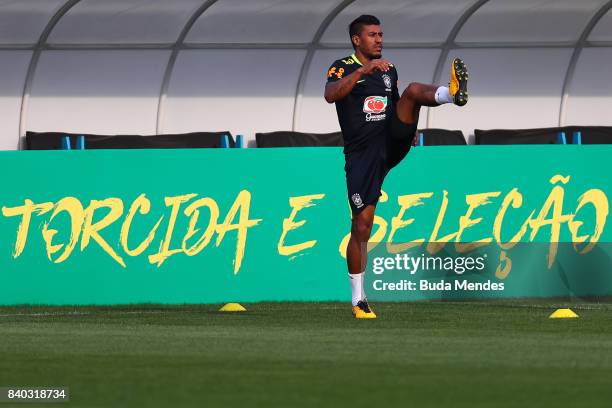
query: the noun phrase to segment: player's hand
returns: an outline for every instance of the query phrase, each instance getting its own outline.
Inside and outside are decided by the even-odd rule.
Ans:
[[[360,68],[363,75],[368,75],[376,71],[386,72],[389,71],[391,63],[389,61],[382,59],[375,59],[367,63]]]

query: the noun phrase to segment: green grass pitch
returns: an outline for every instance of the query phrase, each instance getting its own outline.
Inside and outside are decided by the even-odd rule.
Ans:
[[[557,305],[525,302],[497,303],[374,303],[379,320],[353,320],[346,303],[275,303],[245,304],[248,313],[217,313],[219,305],[197,306],[86,307],[0,307],[0,386],[69,386],[71,402],[52,406],[105,407],[129,406],[142,407],[391,407],[610,407],[612,403],[612,306],[608,304],[574,304],[579,319],[547,319]]]

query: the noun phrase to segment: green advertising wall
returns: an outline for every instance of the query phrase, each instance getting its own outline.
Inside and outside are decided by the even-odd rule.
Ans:
[[[0,173],[3,179],[0,197],[0,276],[2,280],[0,304],[44,304],[219,303],[229,301],[346,300],[350,298],[343,248],[351,224],[343,170],[344,160],[341,148],[281,148],[273,149],[212,149],[29,151],[0,152]],[[566,293],[577,296],[612,295],[609,242],[612,234],[606,224],[612,187],[612,146],[568,146],[546,145],[534,146],[416,147],[387,178],[377,211],[371,246],[373,253],[395,254],[407,250],[428,255],[428,250],[466,254],[472,249],[465,244],[476,242],[476,251],[490,252],[488,269],[464,274],[463,278],[505,283],[507,290],[493,296],[503,297],[557,296]],[[428,294],[416,291],[391,300],[440,298],[444,292]],[[570,271],[561,264],[571,256],[571,265],[590,265]],[[457,297],[479,297],[480,293],[453,294]],[[509,270],[507,259],[514,259]],[[449,241],[445,246],[434,241]]]

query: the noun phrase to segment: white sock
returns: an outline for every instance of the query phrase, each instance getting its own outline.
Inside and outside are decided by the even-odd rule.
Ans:
[[[453,103],[453,99],[450,94],[449,88],[442,86],[441,86],[437,88],[435,95],[435,99],[438,104]]]
[[[349,278],[351,286],[352,296],[352,306],[356,306],[359,301],[363,300],[364,293],[363,292],[363,284],[364,272],[356,274],[349,273]]]

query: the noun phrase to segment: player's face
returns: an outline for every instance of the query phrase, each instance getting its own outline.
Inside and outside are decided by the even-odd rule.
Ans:
[[[355,45],[361,52],[364,55],[371,59],[381,58],[382,54],[383,38],[383,33],[380,25],[364,25],[359,35],[354,36],[354,41]]]

